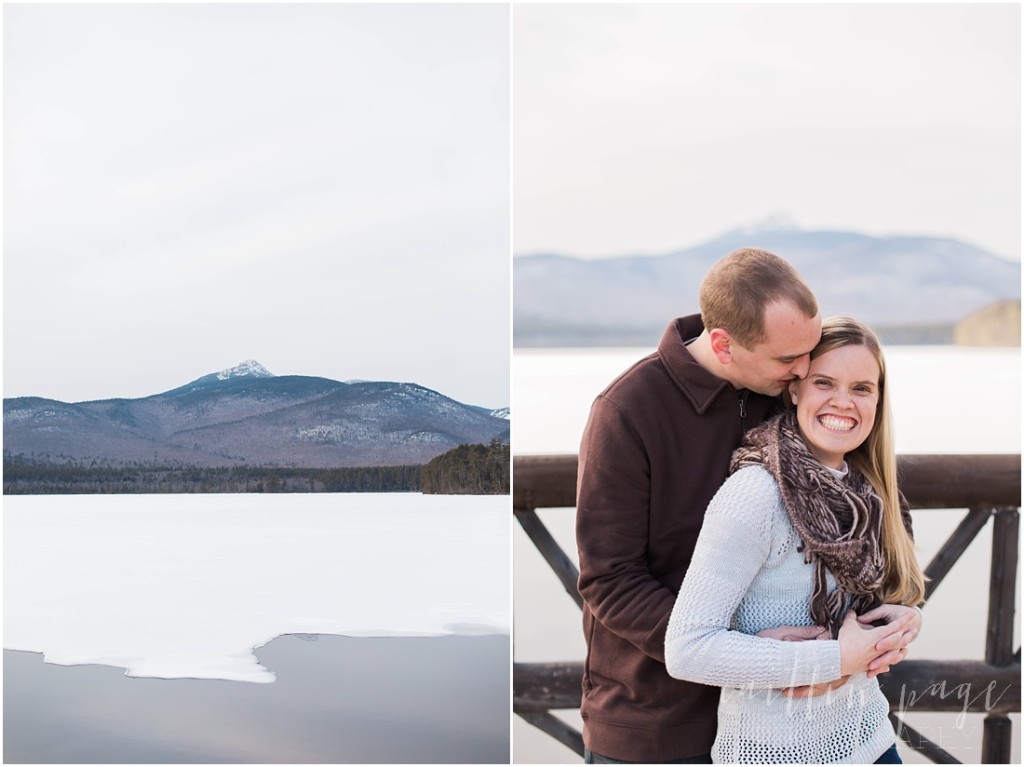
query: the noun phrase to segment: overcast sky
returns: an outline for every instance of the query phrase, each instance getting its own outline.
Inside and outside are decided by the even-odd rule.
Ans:
[[[68,401],[153,394],[253,357],[274,373],[417,382],[468,404],[496,407],[509,404],[510,10],[503,5],[113,5],[4,5],[4,396],[39,395]]]
[[[1019,4],[811,4],[514,5],[514,252],[556,252],[583,257],[669,252],[783,212],[801,227],[849,229],[875,235],[914,234],[956,237],[1005,257],[1020,259],[1021,80]]]
[[[499,406],[509,402],[509,82],[514,82],[514,252],[554,251],[587,257],[672,251],[782,212],[802,227],[957,237],[1009,258],[1020,257],[1020,5],[795,4],[513,5],[514,55],[510,59],[508,5],[5,4],[4,10],[4,396],[34,394],[68,400],[151,394],[253,357],[277,374],[415,381],[473,405]]]

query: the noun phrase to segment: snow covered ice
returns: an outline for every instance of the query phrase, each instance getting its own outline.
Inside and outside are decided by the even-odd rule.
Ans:
[[[252,651],[279,635],[295,633],[358,636],[426,636],[450,634],[509,634],[509,500],[507,496],[427,496],[415,494],[250,494],[246,495],[159,495],[9,496],[4,499],[4,648],[42,652],[46,662],[66,665],[92,663],[124,667],[129,676],[273,682],[274,674],[260,665]]]

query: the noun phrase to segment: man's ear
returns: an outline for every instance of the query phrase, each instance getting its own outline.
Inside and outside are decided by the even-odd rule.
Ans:
[[[727,330],[716,328],[709,331],[709,337],[711,349],[715,356],[722,365],[729,364],[732,360],[732,348],[733,340]]]

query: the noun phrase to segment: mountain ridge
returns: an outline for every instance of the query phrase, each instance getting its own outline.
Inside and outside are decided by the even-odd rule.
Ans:
[[[414,383],[363,381],[351,384],[313,376],[276,376],[251,360],[239,366],[205,376],[168,391],[137,398],[110,398],[73,403],[33,396],[4,398],[4,456],[46,457],[51,460],[108,465],[168,464],[202,467],[260,466],[318,468],[420,464],[458,445],[508,440],[510,422],[488,410],[460,403],[440,393]]]
[[[513,258],[514,343],[518,346],[656,344],[670,318],[696,312],[700,280],[714,262],[739,247],[759,247],[774,252],[793,264],[816,293],[823,315],[850,314],[880,330],[903,329],[909,339],[933,338],[935,342],[951,342],[953,325],[967,315],[998,300],[1020,297],[1020,263],[1000,258],[975,246],[950,238],[909,235],[879,237],[851,231],[784,228],[752,230],[743,227],[687,248],[657,255],[627,255],[591,261],[549,252]],[[891,333],[888,342],[900,342],[899,333]]]

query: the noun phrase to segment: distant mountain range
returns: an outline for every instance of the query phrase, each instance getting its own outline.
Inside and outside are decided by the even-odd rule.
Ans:
[[[497,411],[466,405],[413,383],[359,381],[347,383],[310,376],[276,376],[251,359],[236,367],[208,375],[169,391],[138,399],[113,399],[73,403],[35,397],[4,398],[4,455],[55,461],[114,466],[137,464],[212,467],[250,466],[320,468],[422,464],[460,444],[509,440],[508,410]]]
[[[665,255],[619,257],[599,260],[585,260],[557,254],[521,255],[513,259],[514,341],[517,346],[656,345],[670,318],[698,311],[697,294],[702,277],[715,261],[739,247],[758,247],[770,250],[793,264],[817,295],[824,316],[847,313],[872,325],[889,343],[952,343],[953,325],[969,314],[1000,300],[1021,298],[1020,262],[1011,262],[957,240],[928,237],[875,237],[853,232],[800,230],[785,222],[774,221],[770,226],[738,229],[701,245]]]

